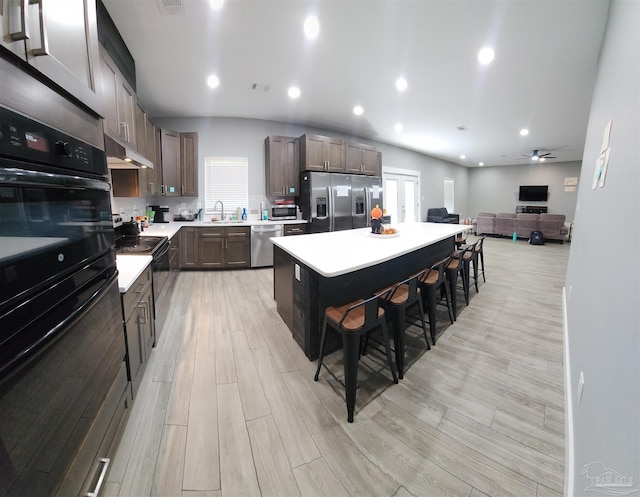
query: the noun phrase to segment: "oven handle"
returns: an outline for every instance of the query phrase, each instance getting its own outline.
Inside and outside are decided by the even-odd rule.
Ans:
[[[60,322],[54,326],[43,336],[36,341],[32,343],[0,368],[0,382],[2,382],[10,376],[12,371],[29,360],[31,355],[35,354],[53,340],[57,339],[64,335],[75,321],[84,315],[105,295],[108,288],[113,284],[117,284],[118,274],[117,270],[114,270],[113,274],[103,283],[99,286],[89,298]]]
[[[169,240],[165,247],[162,250],[159,254],[153,254],[153,257],[154,261],[159,259],[163,257],[170,249],[171,245],[171,241]]]

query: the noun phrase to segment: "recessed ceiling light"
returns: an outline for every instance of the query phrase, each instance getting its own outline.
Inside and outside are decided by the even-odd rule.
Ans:
[[[396,86],[397,90],[401,92],[406,90],[408,86],[408,84],[405,78],[401,77],[396,80]]]
[[[360,106],[358,105],[353,108],[353,113],[356,115],[362,115],[363,113],[363,108]]]
[[[300,95],[301,93],[299,88],[295,87],[291,87],[288,91],[288,96],[292,99],[297,99]]]
[[[224,3],[224,0],[209,0],[210,5],[213,9],[217,10],[221,9]]]
[[[478,59],[481,64],[486,65],[490,63],[494,60],[495,55],[494,50],[488,47],[484,47],[486,48],[481,49],[478,54]]]
[[[539,160],[540,162],[544,162],[546,159],[544,157],[540,157]]]
[[[464,160],[465,158],[466,160],[466,155],[460,155],[460,159]]]
[[[318,36],[319,32],[319,24],[318,19],[314,16],[308,16],[305,21],[304,26],[304,30],[305,34],[308,39],[314,39]]]
[[[478,165],[482,167],[483,165],[484,167],[484,163],[483,162],[479,162]]]
[[[208,86],[212,88],[214,88],[218,87],[220,82],[217,76],[213,75],[212,75],[208,77],[207,82]]]
[[[403,125],[400,123],[396,123],[394,128],[396,132],[401,132],[403,129]]]
[[[521,129],[519,133],[520,133],[521,136],[527,136],[529,134],[529,130],[527,129]]]

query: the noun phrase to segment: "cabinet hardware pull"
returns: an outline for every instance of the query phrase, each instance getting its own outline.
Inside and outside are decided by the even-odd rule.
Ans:
[[[21,30],[10,34],[11,40],[16,41],[25,40],[29,38],[28,26],[27,19],[27,0],[20,0],[19,5],[20,9],[20,13],[19,17],[20,21],[20,26]]]
[[[49,55],[48,44],[48,39],[46,33],[45,23],[44,8],[44,4],[43,0],[29,0],[29,5],[38,5],[39,18],[40,22],[40,35],[41,47],[36,49],[32,49],[31,53],[34,57],[37,56]]]
[[[147,302],[142,300],[138,304],[137,308],[139,308],[143,310],[143,315],[138,317],[138,324],[143,324],[141,325],[147,324]]]
[[[110,462],[110,458],[100,458],[98,462],[104,464],[98,480],[95,487],[93,491],[86,494],[86,497],[97,497],[100,491],[102,485],[104,481]]]
[[[129,127],[128,123],[124,122],[120,122],[119,124],[124,130],[124,140],[125,142],[129,142]]]

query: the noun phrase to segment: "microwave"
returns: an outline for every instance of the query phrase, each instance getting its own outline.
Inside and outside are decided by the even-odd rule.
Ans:
[[[294,204],[288,204],[284,205],[279,204],[275,205],[271,205],[269,212],[269,220],[293,220],[297,219],[297,206]]]

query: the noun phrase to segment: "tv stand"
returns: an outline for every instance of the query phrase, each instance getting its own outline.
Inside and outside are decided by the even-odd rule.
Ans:
[[[516,213],[534,213],[539,214],[548,212],[548,208],[545,206],[527,206],[519,205],[517,206],[516,207]]]

